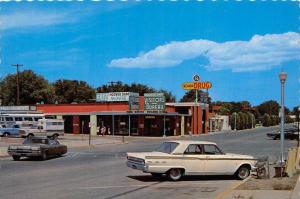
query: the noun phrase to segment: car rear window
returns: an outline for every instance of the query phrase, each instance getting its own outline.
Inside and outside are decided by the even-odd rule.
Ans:
[[[158,152],[167,153],[169,154],[172,153],[179,144],[175,142],[165,142],[163,143],[158,147],[156,151]]]

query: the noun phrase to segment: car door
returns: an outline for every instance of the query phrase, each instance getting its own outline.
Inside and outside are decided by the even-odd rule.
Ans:
[[[189,144],[185,151],[183,155],[183,164],[186,170],[186,174],[200,174],[205,173],[205,156],[203,153],[203,146],[200,144]]]
[[[56,155],[64,154],[63,153],[63,147],[57,140],[53,140],[55,143],[55,149]]]
[[[48,139],[49,144],[48,147],[49,148],[48,151],[51,156],[58,154],[57,153],[57,149],[55,141],[51,139]]]
[[[210,144],[206,144],[204,145],[203,145],[206,162],[205,161],[207,175],[208,174],[214,175],[231,174],[232,174],[235,168],[237,163],[236,162],[234,159],[230,159],[230,157],[227,157],[216,145]]]
[[[15,125],[14,124],[13,129],[12,131],[14,136],[18,136],[19,134],[20,126],[19,125]]]

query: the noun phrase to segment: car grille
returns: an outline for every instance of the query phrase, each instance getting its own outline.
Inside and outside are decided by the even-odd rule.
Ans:
[[[129,161],[140,164],[144,164],[145,163],[143,159],[134,157],[130,157],[129,155],[128,160]]]

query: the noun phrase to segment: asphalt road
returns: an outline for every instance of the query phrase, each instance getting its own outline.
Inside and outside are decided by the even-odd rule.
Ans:
[[[165,180],[158,180],[151,177],[151,175],[130,169],[125,166],[126,159],[125,154],[129,151],[153,151],[163,140],[171,138],[148,138],[144,139],[138,138],[126,138],[127,144],[111,145],[94,148],[90,151],[83,148],[71,149],[65,157],[51,159],[46,161],[38,161],[26,160],[16,162],[9,158],[0,159],[0,199],[18,199],[61,198],[65,199],[70,198],[74,199],[85,198],[83,199],[96,198],[110,199],[117,198],[214,198],[229,187],[240,182],[232,177],[220,176],[206,177],[208,176],[186,177],[178,182],[172,182]],[[263,156],[267,155],[274,161],[279,158],[280,140],[269,140],[265,134],[279,128],[273,127],[271,128],[262,128],[231,133],[227,133],[197,136],[198,137],[187,137],[183,139],[205,140],[217,142],[220,147],[226,152],[247,154],[251,154],[257,156]],[[296,141],[285,141],[286,149],[296,145]]]

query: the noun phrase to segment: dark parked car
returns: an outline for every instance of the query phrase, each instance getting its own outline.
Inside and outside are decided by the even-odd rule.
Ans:
[[[8,148],[8,154],[13,157],[14,160],[20,160],[21,157],[39,157],[45,160],[50,157],[59,156],[64,155],[67,151],[67,146],[63,145],[62,145],[56,140],[50,139],[46,137],[30,137],[25,139],[22,145],[10,145]]]
[[[284,132],[284,137],[285,139],[296,140],[298,139],[298,132],[296,128],[291,128],[289,129],[285,129]],[[278,132],[268,133],[267,132],[267,136],[275,140],[278,139],[280,139],[280,131],[276,131]]]

